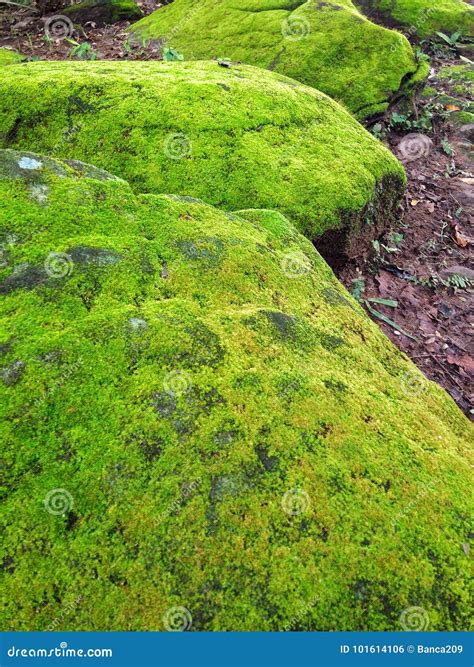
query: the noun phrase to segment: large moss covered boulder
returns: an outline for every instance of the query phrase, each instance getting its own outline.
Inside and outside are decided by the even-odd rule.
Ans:
[[[465,37],[474,36],[474,9],[465,0],[353,0],[355,4],[368,14],[374,16],[392,26],[408,29],[412,35],[423,37],[434,36],[437,31],[444,31],[449,34],[459,32]]]
[[[0,370],[1,440],[3,444],[2,587],[5,602],[2,629],[27,630],[289,630],[401,630],[412,607],[433,630],[467,629],[470,608],[468,603],[467,526],[471,480],[467,457],[472,428],[447,394],[427,381],[364,314],[309,243],[277,212],[252,210],[234,216],[189,198],[160,195],[135,196],[126,183],[80,163],[59,163],[31,153],[2,151],[0,159],[0,224],[2,236]]]
[[[357,253],[363,236],[369,237],[394,214],[405,183],[404,171],[392,154],[341,107],[322,93],[280,75],[246,66],[220,67],[216,62],[166,63],[70,63],[36,62],[7,68],[0,81],[0,146],[35,150],[60,157],[86,160],[127,179],[137,192],[172,192],[199,198],[228,210],[248,208],[277,208],[312,239],[337,229],[338,243],[331,237],[326,246],[336,245],[342,251],[342,236],[349,234],[345,245]]]
[[[0,66],[15,64],[20,63],[24,58],[17,52],[13,50],[4,48],[0,48]]]
[[[63,14],[67,16],[76,22],[82,23],[91,21],[100,26],[114,23],[121,20],[136,20],[143,16],[143,12],[134,0],[83,0],[61,10]]]
[[[187,61],[214,58],[227,58],[279,72],[322,91],[344,104],[361,119],[386,109],[390,99],[417,70],[417,64],[409,42],[400,34],[370,22],[356,8],[350,0],[322,2],[317,0],[198,0],[175,0],[170,4],[161,8],[132,26],[132,33],[141,38],[157,40],[182,52]]]

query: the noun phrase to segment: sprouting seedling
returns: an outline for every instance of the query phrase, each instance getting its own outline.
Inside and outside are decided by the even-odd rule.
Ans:
[[[166,62],[179,61],[183,61],[184,59],[184,55],[175,50],[174,48],[170,47],[165,47],[163,50],[163,60]]]

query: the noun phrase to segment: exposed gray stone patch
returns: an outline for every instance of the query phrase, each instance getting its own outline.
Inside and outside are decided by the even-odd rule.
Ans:
[[[142,331],[147,329],[148,328],[148,324],[147,323],[144,319],[132,317],[128,321],[130,328],[134,331]]]
[[[91,265],[103,267],[113,265],[119,262],[121,258],[119,254],[112,250],[108,249],[83,246],[77,246],[68,250],[67,253],[71,258],[74,263],[81,265]]]
[[[0,294],[8,294],[17,289],[25,289],[30,290],[47,281],[47,273],[41,268],[27,264],[23,264],[16,267],[13,273],[0,283]]]
[[[45,204],[48,200],[49,189],[47,185],[40,184],[30,186],[31,197],[36,200],[40,204]]]
[[[40,161],[33,158],[27,156],[23,156],[18,162],[18,166],[22,169],[33,170],[37,170],[41,168],[43,163]]]
[[[0,377],[3,382],[6,386],[13,386],[20,380],[22,376],[26,366],[24,362],[18,359],[9,366],[4,367],[0,369]]]

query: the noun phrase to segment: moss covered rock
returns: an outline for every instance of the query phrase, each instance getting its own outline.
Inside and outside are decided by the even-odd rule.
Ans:
[[[433,630],[467,629],[469,613],[466,544],[471,482],[467,456],[472,427],[445,392],[429,382],[365,315],[310,244],[278,212],[249,210],[233,216],[185,196],[135,195],[126,183],[79,163],[60,163],[29,153],[2,150],[0,160],[0,222],[2,238],[0,345],[1,440],[3,444],[2,585],[5,603],[1,629],[30,630],[284,630],[400,630],[400,614],[412,607],[423,607]]]
[[[98,25],[111,24],[120,20],[136,20],[142,17],[143,13],[134,0],[83,0],[83,1],[72,5],[61,10],[63,14],[69,17],[74,21],[80,23],[88,21],[92,21]]]
[[[216,63],[111,63],[36,62],[8,68],[0,81],[0,146],[35,150],[64,158],[75,157],[98,165],[128,180],[137,192],[172,192],[199,198],[228,210],[251,208],[279,209],[312,239],[330,230],[350,231],[346,245],[356,251],[361,236],[374,234],[378,224],[382,224],[395,212],[405,181],[403,169],[390,152],[359,125],[342,107],[323,94],[280,75],[246,66],[221,67]]]
[[[18,52],[8,49],[4,48],[0,48],[0,66],[6,65],[17,64],[21,62],[24,58]]]
[[[438,30],[450,33],[460,32],[465,37],[474,36],[474,9],[468,3],[460,0],[353,0],[355,4],[368,14],[372,14],[391,25],[410,29],[411,34],[426,37],[433,36]]]
[[[371,22],[361,14],[350,0],[322,2],[317,0],[175,0],[171,4],[158,10],[131,27],[133,34],[143,38],[156,40],[183,53],[186,60],[196,60],[214,58],[227,58],[276,71],[322,91],[344,104],[361,119],[386,109],[390,98],[417,69],[414,54],[406,38]]]

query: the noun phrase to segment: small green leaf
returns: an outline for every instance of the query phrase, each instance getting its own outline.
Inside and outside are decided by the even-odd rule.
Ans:
[[[367,308],[371,314],[387,324],[404,335],[413,340],[417,341],[417,338],[413,336],[405,331],[397,324],[392,320],[370,306],[370,303],[365,299],[365,304]]]
[[[372,303],[375,303],[395,308],[398,307],[398,301],[389,299],[379,298],[368,298],[367,300]]]

